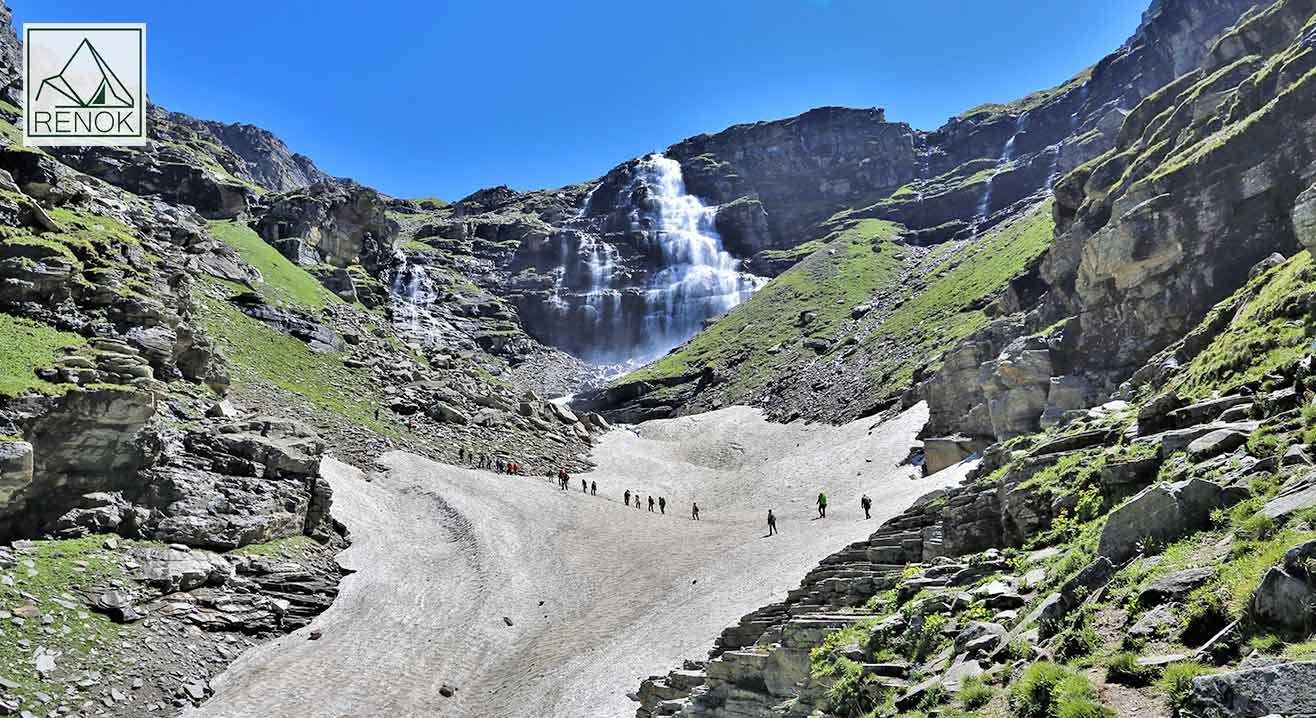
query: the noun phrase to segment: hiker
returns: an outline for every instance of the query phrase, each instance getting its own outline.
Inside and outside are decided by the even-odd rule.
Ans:
[[[582,493],[588,493],[588,487],[586,479],[581,478]]]
[[[871,518],[870,512],[872,504],[870,497],[869,498],[866,493],[861,496],[861,507],[864,512],[866,520]]]
[[[697,521],[701,519],[699,515],[700,511],[697,503],[692,502],[692,507],[691,516],[692,520]]]
[[[557,478],[559,486],[565,478],[567,474],[565,467],[560,467],[557,473]]]
[[[778,533],[777,529],[776,518],[771,508],[769,509],[767,519],[769,530],[769,536]]]
[[[637,510],[641,510],[641,499],[637,492],[635,498],[634,506]]]
[[[629,506],[630,502],[631,492],[629,489],[624,492],[624,500],[623,502],[624,506]]]
[[[597,483],[594,481],[590,481],[590,492],[591,496],[597,496]]]
[[[655,502],[654,498],[650,495],[648,498],[648,512],[654,512],[654,508]]]
[[[827,499],[825,493],[820,492],[817,499],[817,503],[819,516],[820,519],[826,517]]]
[[[374,411],[374,418],[377,422],[380,418],[380,415],[381,411],[380,407],[377,406]]]
[[[665,515],[665,510],[666,502],[665,498],[660,496],[658,500],[660,511],[660,513]]]
[[[505,468],[504,461],[500,458],[499,458],[496,465],[498,473],[505,473]]]

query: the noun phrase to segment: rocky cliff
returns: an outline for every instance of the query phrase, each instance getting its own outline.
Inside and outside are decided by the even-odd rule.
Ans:
[[[1316,107],[1309,100],[1316,7],[1304,0],[1282,0],[1244,13],[1197,53],[1155,50],[1176,73],[1126,113],[1109,149],[1056,180],[1053,203],[1025,207],[1017,221],[1047,222],[1047,240],[988,290],[990,314],[935,362],[917,370],[902,402],[928,401],[932,411],[924,452],[928,472],[966,459],[978,462],[964,487],[926,497],[869,538],[826,559],[795,591],[725,630],[708,658],[642,684],[637,716],[1087,715],[1248,716],[1310,713],[1311,582],[1304,562],[1313,550],[1311,309],[1313,164],[1308,137]],[[707,405],[709,391],[743,382],[735,363],[699,369],[699,339],[663,361],[688,362],[673,380],[651,370],[610,389],[607,401],[641,415]],[[793,333],[825,357],[828,343],[811,344],[810,326],[824,318],[828,333],[883,309],[851,300],[848,320],[813,311],[767,350],[779,354]],[[1158,2],[1123,53],[1150,52],[1147,35],[1176,8]],[[924,275],[933,292],[957,286],[955,265]],[[755,299],[722,321],[749,335]],[[758,297],[789,307],[770,283]],[[829,262],[831,273],[855,266],[854,258]],[[922,325],[943,339],[942,326]]]
[[[325,469],[330,456],[368,468],[379,453],[401,447],[467,466],[516,460],[527,473],[586,466],[583,454],[607,422],[552,406],[534,392],[576,382],[577,364],[527,338],[499,299],[472,295],[424,314],[400,291],[403,233],[435,203],[396,200],[346,180],[332,179],[264,129],[199,120],[154,106],[149,111],[151,141],[144,148],[23,148],[16,145],[18,113],[11,104],[0,109],[0,543],[0,613],[5,623],[0,649],[0,714],[73,714],[93,704],[99,714],[125,716],[176,710],[207,699],[208,680],[254,641],[302,627],[332,602],[341,573],[333,558],[348,540],[331,515],[333,496]],[[16,101],[18,45],[1,5],[0,85]]]

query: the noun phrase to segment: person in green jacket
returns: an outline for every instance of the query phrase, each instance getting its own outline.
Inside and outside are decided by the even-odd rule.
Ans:
[[[819,518],[826,518],[827,498],[825,493],[820,492],[817,499],[818,513],[819,511]]]

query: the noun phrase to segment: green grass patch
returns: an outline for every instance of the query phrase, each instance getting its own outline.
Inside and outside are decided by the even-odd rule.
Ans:
[[[1069,668],[1055,663],[1044,661],[1029,665],[1010,689],[1009,702],[1012,714],[1018,718],[1098,718],[1113,717],[1114,713],[1100,704],[1095,690],[1088,679]]]
[[[1196,677],[1211,674],[1214,670],[1196,661],[1186,661],[1172,664],[1166,667],[1157,687],[1166,695],[1174,716],[1178,717],[1185,716],[1189,700],[1192,694],[1192,679]]]
[[[34,648],[44,646],[49,653],[58,654],[56,680],[68,667],[77,666],[79,670],[105,670],[119,662],[120,636],[131,628],[116,624],[106,616],[89,611],[74,592],[125,579],[117,553],[101,549],[106,536],[92,536],[77,539],[35,542],[35,549],[17,554],[18,566],[5,572],[14,578],[14,586],[0,585],[0,607],[23,619],[22,625],[6,620],[0,647],[0,674],[18,685],[11,692],[25,699],[25,706],[37,705],[36,692],[63,695],[63,681],[43,679],[34,668]],[[44,616],[50,616],[51,624],[44,623]],[[19,641],[30,642],[25,649]]]
[[[1296,299],[1316,295],[1316,267],[1309,252],[1302,251],[1250,282],[1233,297],[1212,310],[1213,315],[1227,311],[1241,302],[1242,306],[1224,331],[1217,335],[1204,350],[1197,354],[1169,384],[1169,388],[1190,399],[1204,399],[1216,392],[1225,395],[1241,385],[1261,379],[1267,374],[1300,358],[1316,333],[1316,303]],[[1214,316],[1207,316],[1204,326],[1218,319]]]
[[[38,378],[34,373],[34,369],[52,366],[55,360],[64,353],[60,350],[65,347],[79,347],[85,345],[85,340],[79,335],[60,331],[39,322],[0,313],[0,396],[15,396],[32,391],[48,394],[63,393],[70,385],[55,384]]]
[[[926,361],[935,367],[939,362],[939,354],[990,321],[982,307],[991,296],[1002,290],[1011,279],[1020,275],[1050,247],[1054,231],[1050,200],[1002,229],[976,240],[956,265],[942,276],[929,276],[926,290],[909,292],[908,300],[896,309],[871,333],[862,339],[862,348],[886,357],[870,369],[871,388],[878,396],[887,396],[903,390],[912,378],[915,368]]]
[[[238,252],[244,262],[256,268],[265,280],[254,288],[271,304],[317,309],[332,304],[339,304],[343,301],[327,289],[310,274],[290,261],[262,239],[257,233],[245,224],[237,221],[212,221],[209,226],[213,235]]]
[[[797,363],[801,351],[811,351],[797,345],[801,337],[830,338],[849,317],[850,308],[868,301],[876,291],[890,286],[899,277],[902,261],[895,258],[896,246],[888,241],[900,231],[898,226],[881,220],[851,220],[827,239],[826,246],[776,278],[739,307],[679,349],[623,379],[627,381],[687,375],[709,366],[738,365],[726,389],[737,399],[745,398]],[[802,327],[797,321],[802,311],[816,312],[816,318]],[[785,348],[774,356],[773,349],[780,344]]]
[[[341,355],[336,353],[321,354],[311,351],[306,344],[243,314],[222,298],[208,292],[198,292],[202,321],[207,332],[222,349],[236,382],[262,382],[305,398],[317,409],[333,413],[383,434],[396,435],[396,428],[373,418],[380,399],[374,389],[374,382],[368,371],[344,366]]]

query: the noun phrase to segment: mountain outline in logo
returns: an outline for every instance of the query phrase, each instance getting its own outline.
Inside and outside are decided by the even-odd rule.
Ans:
[[[41,80],[35,100],[39,101],[48,88],[75,104],[69,105],[55,105],[62,108],[135,108],[135,99],[88,38],[84,38],[59,73]]]

